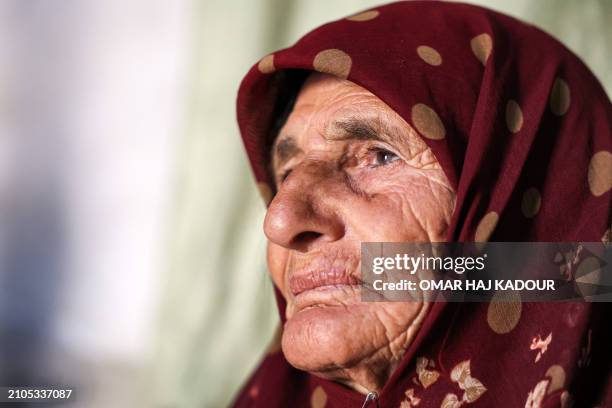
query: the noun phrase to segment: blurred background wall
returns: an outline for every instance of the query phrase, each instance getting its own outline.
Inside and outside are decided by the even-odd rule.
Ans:
[[[257,363],[279,320],[265,266],[265,240],[261,228],[265,209],[252,182],[235,121],[234,104],[238,84],[250,66],[267,53],[295,42],[302,34],[323,23],[381,3],[368,0],[84,0],[3,0],[0,4],[0,385],[65,384],[75,386],[80,406],[109,407],[224,407]],[[483,0],[473,2],[522,18],[554,34],[586,61],[611,93],[612,2],[605,0]]]
[[[74,387],[78,407],[138,407],[146,386],[143,380],[153,353],[161,280],[167,268],[167,221],[176,188],[176,159],[184,136],[184,122],[188,101],[189,79],[186,74],[193,59],[193,2],[184,0],[102,0],[0,0],[0,385],[65,385]]]

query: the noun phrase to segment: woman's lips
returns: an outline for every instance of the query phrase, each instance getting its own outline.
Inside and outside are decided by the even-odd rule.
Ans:
[[[287,282],[286,286],[288,293],[287,318],[289,319],[297,313],[307,309],[355,304],[360,298],[362,279],[351,272],[360,271],[360,259],[353,251],[343,250],[337,250],[328,253],[305,257],[297,256],[290,261],[287,273]]]
[[[288,304],[287,313],[287,318],[290,319],[298,313],[308,310],[313,311],[332,308],[341,306],[345,308],[350,306],[351,307],[359,303],[361,285],[343,285],[332,285],[322,286],[302,292],[293,298],[293,300]]]
[[[302,293],[314,289],[329,286],[337,286],[344,285],[349,286],[360,285],[361,281],[357,277],[353,276],[346,271],[343,267],[342,269],[337,269],[313,271],[292,274],[289,279],[289,287],[293,295],[296,296]]]

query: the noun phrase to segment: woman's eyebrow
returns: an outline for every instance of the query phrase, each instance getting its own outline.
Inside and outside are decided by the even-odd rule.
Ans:
[[[286,136],[281,138],[277,142],[274,148],[273,161],[275,168],[280,166],[293,157],[302,152],[295,141],[291,136]]]
[[[393,143],[398,141],[396,135],[379,118],[374,119],[350,118],[350,119],[334,121],[325,135],[326,139],[335,141],[352,139],[357,140],[374,140]]]

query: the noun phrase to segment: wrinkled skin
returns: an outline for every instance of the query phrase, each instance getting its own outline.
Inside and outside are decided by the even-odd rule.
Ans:
[[[360,245],[361,241],[432,242],[444,241],[454,206],[456,195],[432,152],[414,130],[397,114],[369,91],[349,81],[322,74],[311,74],[300,92],[294,108],[280,132],[273,149],[273,163],[277,192],[267,211],[264,227],[268,240],[268,263],[272,278],[287,300],[286,321],[282,339],[282,349],[288,361],[296,367],[322,377],[340,382],[362,393],[381,389],[413,338],[427,309],[424,302],[360,302]]]

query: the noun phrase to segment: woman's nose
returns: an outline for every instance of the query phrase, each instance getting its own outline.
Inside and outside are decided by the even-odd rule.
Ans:
[[[333,242],[343,238],[345,231],[345,226],[340,215],[341,209],[341,201],[337,196],[340,190],[334,187],[335,182],[334,170],[321,162],[311,162],[297,165],[279,187],[276,195],[268,208],[264,223],[264,231],[269,240],[288,249],[304,252],[312,251],[327,243]]]

